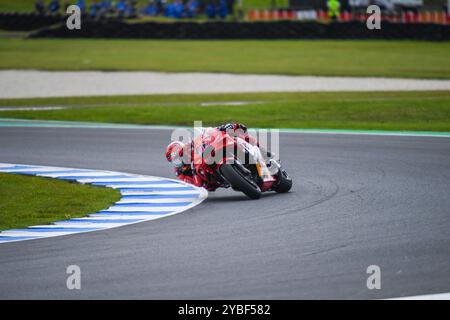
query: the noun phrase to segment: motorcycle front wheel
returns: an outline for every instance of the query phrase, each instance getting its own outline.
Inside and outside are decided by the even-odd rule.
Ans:
[[[250,198],[253,199],[259,199],[261,195],[261,189],[257,186],[255,182],[251,181],[243,175],[240,171],[235,165],[231,164],[224,164],[220,167],[220,171],[222,175],[234,189],[238,190],[242,192]]]
[[[289,192],[289,191],[292,187],[292,180],[289,176],[285,170],[280,168],[280,171],[278,175],[278,179],[277,183],[273,186],[273,190],[277,192],[278,193],[284,193]]]

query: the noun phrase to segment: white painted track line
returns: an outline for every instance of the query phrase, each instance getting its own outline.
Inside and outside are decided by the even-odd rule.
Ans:
[[[412,296],[393,298],[387,300],[450,300],[450,293],[440,293],[438,294],[432,294],[422,295]]]

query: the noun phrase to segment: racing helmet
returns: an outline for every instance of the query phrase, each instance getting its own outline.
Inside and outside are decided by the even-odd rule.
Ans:
[[[179,167],[183,165],[182,156],[183,158],[183,151],[185,147],[185,144],[179,141],[173,141],[167,146],[166,151],[166,159],[170,162],[174,164],[175,166]]]

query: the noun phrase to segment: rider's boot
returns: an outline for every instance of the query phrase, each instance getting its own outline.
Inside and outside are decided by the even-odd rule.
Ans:
[[[269,151],[265,151],[264,153],[263,151],[263,156],[264,156],[267,167],[272,175],[276,175],[278,174],[281,167],[280,160],[275,160],[275,154]]]

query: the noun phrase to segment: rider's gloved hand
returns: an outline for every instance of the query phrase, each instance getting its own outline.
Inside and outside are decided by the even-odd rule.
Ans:
[[[239,123],[228,123],[218,127],[219,130],[222,131],[227,131],[231,130],[235,132],[235,131],[239,129],[240,130],[244,133],[248,132],[247,131],[247,127],[243,124]]]
[[[192,170],[190,165],[185,165],[187,164],[180,166],[176,166],[174,169],[175,173],[177,176],[181,174],[184,175],[192,176]]]
[[[244,124],[238,123],[236,123],[235,126],[235,130],[240,129],[244,132],[242,133],[246,133],[247,132],[247,128]]]

